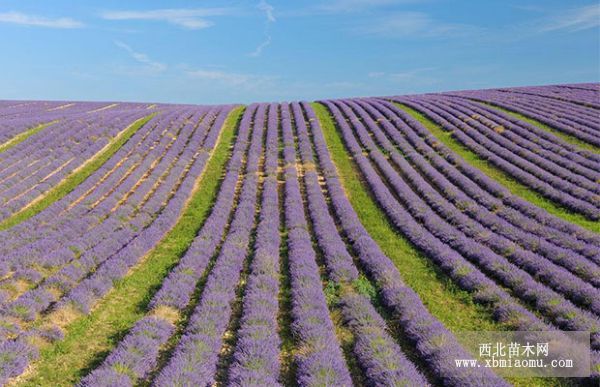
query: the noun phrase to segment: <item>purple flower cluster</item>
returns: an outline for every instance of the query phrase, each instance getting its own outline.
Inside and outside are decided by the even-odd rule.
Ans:
[[[0,101],[0,145],[10,141],[16,136],[40,124],[47,124],[59,120],[71,119],[72,117],[76,117],[84,118],[97,110],[112,105],[100,102],[80,102],[76,103],[66,102],[40,101]],[[146,105],[133,103],[121,103],[113,107],[116,110],[125,111],[142,110],[146,108]]]
[[[523,94],[525,95],[540,96],[549,99],[561,101],[596,109],[600,109],[600,105],[598,102],[598,92],[597,88],[590,89],[579,86],[571,85],[560,85],[552,86],[517,87],[513,88],[497,89],[500,91]]]
[[[83,311],[87,313],[93,304],[111,289],[115,281],[123,278],[131,267],[153,248],[175,224],[208,160],[209,152],[213,147],[227,112],[222,111],[211,127],[211,132],[202,143],[203,135],[192,138],[182,152],[184,162],[178,162],[170,168],[159,174],[157,179],[166,174],[164,182],[155,190],[154,194],[144,205],[151,214],[156,214],[156,219],[121,249],[100,264],[94,274],[83,281],[70,291],[68,295],[61,303],[73,303]],[[180,152],[174,145],[169,151]],[[164,162],[175,157],[166,155]],[[160,170],[161,162],[154,171]],[[165,206],[165,197],[167,202]]]
[[[597,136],[600,125],[596,112],[600,107],[597,101],[597,92],[582,91],[578,90],[575,94],[559,96],[555,94],[551,96],[545,91],[532,93],[532,90],[516,88],[508,89],[460,92],[451,94],[469,98],[493,104],[509,110],[514,111],[542,122],[562,132],[594,145],[600,146],[600,141]],[[594,96],[589,98],[590,94]]]
[[[378,108],[384,115],[378,119],[384,126],[388,134],[398,146],[402,144],[403,138],[413,147],[442,174],[463,191],[474,201],[506,220],[514,227],[522,229],[544,238],[560,246],[571,249],[595,261],[600,263],[600,255],[597,251],[600,247],[600,237],[568,222],[564,221],[517,197],[488,177],[476,168],[471,166],[438,141],[430,132],[411,116],[390,103],[380,100],[369,100],[369,103]],[[388,119],[393,125],[385,125]],[[466,202],[461,205],[465,207],[470,203]],[[411,156],[413,152],[408,152],[406,156]]]
[[[254,248],[254,257],[252,261],[243,300],[243,310],[239,328],[236,334],[237,342],[229,372],[228,385],[241,386],[278,386],[280,364],[279,353],[280,340],[277,333],[278,327],[277,319],[279,310],[278,300],[279,288],[279,249],[281,241],[279,233],[279,202],[277,185],[278,163],[278,104],[270,104],[267,125],[263,189],[259,220]]]
[[[161,307],[170,307],[182,312],[189,303],[197,283],[207,266],[210,258],[217,249],[228,219],[230,210],[234,201],[236,184],[242,171],[244,154],[248,144],[249,128],[249,121],[252,116],[252,108],[248,108],[249,112],[244,116],[231,157],[227,165],[227,170],[224,180],[221,184],[218,197],[209,217],[187,251],[184,256],[163,282],[161,288],[154,296],[150,303],[150,308],[154,310]],[[155,365],[159,347],[167,341],[170,336],[165,334],[152,342],[152,346],[146,346],[146,356],[130,360],[129,367],[150,369]],[[136,323],[131,332],[143,331],[148,320],[159,319],[160,323],[170,325],[158,315],[154,317],[146,317]],[[94,378],[99,380],[108,376],[109,371],[103,366],[93,372]],[[108,356],[113,358],[115,352],[122,352],[121,344]],[[110,380],[119,376],[115,374],[110,376]],[[137,364],[138,361],[145,364]]]
[[[66,176],[96,154],[101,149],[115,136],[130,123],[145,116],[149,112],[134,108],[130,110],[109,110],[91,114],[70,116],[48,127],[41,132],[24,142],[0,155],[0,221],[17,212],[33,200],[56,185]]]
[[[245,260],[249,250],[250,234],[254,226],[257,199],[259,162],[262,151],[263,128],[266,105],[260,105],[256,111],[251,141],[247,156],[245,177],[241,190],[239,202],[228,234],[214,266],[209,275],[199,303],[195,308],[183,335],[166,367],[162,369],[156,380],[157,386],[188,385],[203,385],[212,384],[216,377],[218,357],[223,345],[223,336],[228,326],[232,313],[232,305]],[[251,109],[244,114],[251,114]],[[248,120],[242,122],[248,124]]]
[[[15,377],[23,373],[29,362],[38,356],[38,353],[36,349],[22,340],[5,340],[0,342],[0,384],[5,384],[9,378]]]
[[[545,151],[534,142],[521,135],[506,128],[495,121],[477,114],[470,106],[461,103],[455,99],[440,96],[433,99],[436,107],[441,107],[443,111],[464,121],[495,143],[519,156],[519,160],[522,158],[550,173],[593,193],[600,192],[598,186],[594,184],[599,175],[597,170],[600,163],[586,162],[591,169],[584,168],[576,161],[569,157],[565,158],[552,152]]]
[[[318,174],[312,167],[315,161],[301,105],[293,102],[292,107],[297,131],[299,151],[304,167],[304,179],[309,212],[318,244],[323,253],[330,278],[341,287],[340,301],[345,324],[349,326],[355,337],[354,352],[370,383],[374,385],[414,385],[424,386],[428,384],[425,379],[416,368],[406,357],[387,331],[385,323],[368,299],[352,289],[352,283],[358,279],[359,274],[330,214],[325,198],[318,181]]]
[[[112,231],[122,225],[122,221],[129,213],[119,209],[111,215],[110,211],[118,205],[120,200],[143,175],[137,174],[129,180],[139,179],[131,182],[124,180],[110,181],[110,177],[120,174],[119,166],[131,171],[128,176],[134,174],[129,158],[136,150],[141,152],[139,140],[150,140],[145,145],[149,150],[152,146],[152,138],[160,139],[160,131],[152,131],[154,124],[159,125],[161,118],[157,117],[135,135],[135,141],[128,142],[116,155],[122,160],[120,162],[115,156],[90,178],[80,185],[77,189],[36,216],[22,224],[1,233],[6,245],[1,247],[10,270],[17,272],[24,268],[52,268],[54,272],[63,265],[76,258],[83,252],[92,249]],[[105,202],[94,206],[83,203],[85,196],[100,191],[108,192],[102,197]],[[136,207],[125,207],[127,203],[122,203],[125,208],[132,210]],[[173,115],[167,115],[165,125]],[[113,184],[111,187],[96,181]],[[133,185],[127,187],[126,183]],[[155,157],[161,153],[152,155]]]
[[[296,158],[295,145],[289,109],[288,105],[281,105],[281,121],[284,147],[283,152],[284,159],[285,197],[284,206],[285,222],[288,235],[288,250],[292,303],[293,333],[301,349],[296,356],[297,370],[296,378],[300,386],[328,385],[351,386],[352,382],[328,310],[316,260],[316,255],[313,249],[304,210],[296,168]]]
[[[398,165],[405,163],[395,154],[394,145],[398,148],[415,169],[422,175],[449,201],[457,208],[497,234],[517,243],[525,249],[539,254],[568,269],[573,273],[595,285],[600,274],[598,267],[587,260],[597,261],[593,247],[580,242],[568,235],[559,235],[557,230],[545,227],[538,230],[522,226],[527,217],[521,215],[511,223],[512,217],[503,216],[503,212],[498,201],[488,196],[484,201],[479,199],[485,192],[470,182],[426,144],[401,120],[390,110],[383,105],[376,102],[367,103],[363,101],[355,101],[373,117],[364,121],[383,148],[391,154],[391,159]],[[382,131],[376,126],[374,120],[380,122]],[[401,128],[403,133],[409,140],[405,139],[397,128]],[[394,124],[387,121],[388,117]],[[420,176],[416,179],[422,180]]]
[[[370,136],[363,124],[356,122],[355,127],[363,144],[371,154],[375,162],[401,200],[417,220],[421,220],[425,226],[432,223],[437,225],[427,228],[441,239],[452,240],[447,243],[465,254],[465,249],[456,246],[455,242],[466,236],[470,238],[475,244],[488,247],[499,255],[503,255],[510,261],[523,268],[567,297],[598,314],[600,310],[600,293],[591,285],[563,269],[546,260],[541,256],[521,248],[502,236],[494,234],[479,223],[472,220],[449,202],[416,171],[412,167],[395,149],[379,129],[369,115],[357,105],[351,102],[347,104],[338,103],[346,114],[352,119],[356,118],[349,106],[353,106],[378,140],[385,142],[385,149],[398,170],[397,172],[389,162],[380,157],[378,147]],[[590,268],[592,277],[599,277],[600,267],[582,258],[578,261]],[[571,266],[576,269],[578,262],[574,258]]]
[[[416,195],[407,186],[379,151],[375,149],[368,155],[384,176],[388,184],[394,190],[394,194],[371,165],[365,168],[359,163],[377,199],[398,228],[403,231],[412,242],[427,252],[432,250],[436,244],[449,252],[441,255],[452,254],[461,260],[467,258],[479,267],[487,274],[498,280],[504,285],[512,289],[518,297],[531,304],[560,327],[569,330],[591,330],[597,343],[600,322],[597,316],[585,310],[578,308],[555,292],[538,282],[534,278],[487,247],[469,238],[463,233],[443,220]],[[357,132],[362,144],[372,140],[361,123],[350,109],[343,108],[355,128],[363,128]],[[356,157],[358,151],[363,158],[362,148],[352,134],[347,124],[342,123],[346,128],[348,139],[352,141],[351,152]],[[470,273],[474,268],[462,264],[460,270],[456,267],[453,269]],[[338,120],[342,117],[337,107],[334,115]],[[428,239],[432,242],[422,247]],[[508,250],[506,254],[513,253]],[[440,252],[434,253],[439,256]],[[336,108],[330,104],[331,108]]]
[[[175,269],[171,271],[150,303],[151,308],[166,306],[182,311],[189,303],[193,292],[198,281],[204,272],[210,259],[214,254],[218,247],[230,217],[229,215],[234,204],[236,186],[239,176],[243,171],[243,159],[247,147],[250,130],[250,121],[256,106],[251,106],[247,110],[242,119],[232,154],[228,162],[225,178],[221,184],[218,197],[212,208],[211,213],[185,255],[180,261]]]
[[[108,259],[111,255],[121,251],[124,246],[132,248],[131,244],[127,245],[137,235],[141,233],[141,228],[137,233],[131,225],[123,225],[123,220],[127,215],[128,206],[123,206],[113,213],[110,221],[102,223],[100,227],[115,227],[116,233],[112,234],[113,238],[108,238],[111,228],[106,229],[106,234],[99,234],[104,238],[99,240],[90,234],[89,238],[94,240],[92,245],[85,246],[85,251],[78,260],[75,253],[68,249],[62,249],[65,253],[58,262],[52,262],[59,271],[45,280],[41,286],[25,293],[17,298],[9,307],[17,306],[22,310],[22,303],[31,306],[31,299],[36,300],[34,308],[29,308],[33,318],[38,313],[46,309],[52,301],[56,301],[56,294],[51,290],[57,288],[64,292],[73,288],[90,271]],[[140,199],[137,191],[129,198],[136,201],[143,206],[143,210],[139,212],[138,217],[143,216],[148,217],[162,207],[156,206],[152,209],[151,205],[163,202],[176,182],[177,176],[169,175],[172,181],[160,187],[164,193],[160,195],[160,190],[145,203]],[[141,185],[137,186],[141,192],[149,192],[163,173],[174,171],[167,169],[169,165],[177,160],[175,152],[170,161],[168,156],[162,157],[153,172]],[[135,181],[139,181],[140,176],[132,173],[131,185],[135,187]],[[31,262],[34,266],[39,265],[39,260]],[[124,196],[132,189],[128,188],[123,194]],[[105,281],[97,285],[109,285]],[[174,145],[169,151],[173,150],[178,151]],[[183,143],[186,137],[182,136]],[[162,149],[157,147],[159,153]],[[132,206],[131,211],[136,210]],[[78,232],[86,232],[85,229]],[[21,266],[26,262],[20,262]],[[194,152],[194,149],[187,152]]]
[[[600,157],[588,151],[579,149],[550,133],[534,125],[518,119],[497,109],[467,99],[452,97],[450,101],[458,106],[470,109],[479,120],[486,125],[499,131],[509,139],[522,146],[531,150],[536,154],[545,157],[577,174],[594,181],[599,179],[600,175],[597,171],[600,161]]]
[[[547,165],[545,169],[522,157],[519,153],[530,152],[526,150],[517,153],[514,149],[517,145],[508,142],[492,130],[488,128],[488,134],[494,139],[490,139],[478,131],[476,123],[472,124],[473,119],[464,122],[455,115],[439,107],[428,98],[411,98],[404,97],[395,99],[424,113],[450,133],[462,144],[497,167],[509,174],[522,183],[571,210],[580,213],[593,220],[600,218],[600,202],[597,194],[561,178],[557,173],[557,169]],[[533,155],[543,163],[545,161],[538,156]],[[484,126],[479,125],[479,130]],[[502,145],[497,143],[504,141]]]
[[[204,168],[210,152],[217,140],[222,125],[231,106],[215,108],[210,114],[207,110],[196,110],[200,114],[181,117],[182,132],[189,134],[176,137],[169,133],[167,125],[159,136],[168,139],[162,148],[155,142],[153,149],[164,149],[153,156],[156,161],[144,176],[140,184],[135,184],[118,195],[139,204],[139,207],[127,205],[127,201],[120,203],[117,195],[112,205],[103,209],[109,215],[91,216],[87,219],[97,228],[110,227],[97,234],[84,234],[76,250],[83,252],[80,256],[70,249],[72,254],[50,255],[52,261],[43,264],[61,268],[57,273],[45,279],[41,285],[24,293],[2,307],[2,315],[15,316],[24,319],[35,319],[37,314],[48,309],[60,296],[56,289],[63,293],[70,291],[67,298],[63,298],[58,305],[73,303],[86,311],[110,289],[115,281],[123,277],[132,266],[152,248],[172,228]],[[30,256],[30,260],[25,260],[34,267],[43,263]],[[86,229],[66,233],[73,237]],[[93,269],[95,273],[78,284],[79,280],[87,276]],[[153,131],[148,131],[141,139],[150,138]],[[196,125],[198,117],[204,117],[204,121]],[[114,204],[122,205],[111,213]],[[63,203],[63,211],[70,206]],[[142,195],[132,187],[142,190]],[[61,242],[55,245],[60,249]],[[43,245],[39,244],[41,254]],[[125,187],[126,178],[122,182]]]
[[[137,380],[145,378],[156,367],[160,345],[165,343],[174,330],[174,326],[162,319],[153,317],[146,317],[138,322],[135,326],[110,354],[99,367],[86,376],[78,385],[87,387],[114,386],[116,381],[120,381],[117,385],[121,386],[134,385]]]
[[[453,359],[468,356],[466,351],[460,346],[452,334],[428,312],[416,293],[403,282],[397,268],[384,254],[362,225],[345,194],[330,155],[322,132],[314,112],[307,103],[302,103],[303,107],[309,120],[315,149],[324,177],[334,211],[361,264],[375,281],[381,292],[382,299],[386,307],[391,310],[394,318],[403,328],[405,333],[414,344],[418,354],[427,361],[430,371],[446,385],[460,386],[467,385],[505,385],[507,384],[488,370],[475,372],[464,369],[457,369],[453,364]],[[349,140],[346,122],[339,114],[335,116],[345,138]],[[368,168],[361,153],[353,154],[356,161]],[[336,108],[330,105],[335,115]]]

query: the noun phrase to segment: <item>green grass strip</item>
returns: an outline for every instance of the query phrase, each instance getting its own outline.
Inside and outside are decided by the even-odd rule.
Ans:
[[[2,144],[0,144],[0,153],[4,152],[12,148],[28,139],[30,137],[38,133],[49,126],[58,122],[57,120],[51,122],[40,124],[36,126],[14,136],[14,137]]]
[[[131,273],[116,285],[113,289],[99,304],[90,315],[80,317],[67,327],[65,339],[42,349],[39,360],[35,363],[31,373],[18,381],[17,385],[30,386],[61,386],[72,385],[99,363],[137,321],[146,315],[146,306],[170,270],[185,252],[195,237],[209,213],[215,200],[226,163],[229,158],[238,121],[245,108],[240,106],[230,113],[223,127],[219,141],[211,156],[199,183],[199,187],[192,196],[181,217],[175,226],[160,243],[152,250],[141,264],[133,269]]]
[[[61,199],[72,191],[80,184],[96,171],[114,155],[137,131],[153,117],[157,113],[153,113],[136,121],[120,133],[106,146],[80,167],[76,169],[57,185],[48,191],[25,208],[17,212],[0,223],[0,230],[5,230],[18,224],[34,216],[55,202]]]
[[[513,117],[533,125],[558,137],[567,143],[579,147],[580,149],[589,151],[593,153],[600,154],[600,147],[595,146],[577,138],[577,137],[567,134],[537,120],[524,115],[494,104],[476,100],[476,102],[483,104],[507,114]]]
[[[451,135],[452,133],[444,130],[436,123],[420,112],[400,103],[395,103],[396,106],[410,114],[422,124],[441,142],[461,157],[467,163],[472,166],[477,168],[486,175],[494,180],[515,195],[545,210],[549,213],[564,220],[578,225],[593,232],[600,233],[600,222],[590,220],[580,214],[569,211],[560,205],[546,198],[532,189],[518,181],[510,175],[498,168],[463,145]]]
[[[469,293],[461,289],[420,251],[416,248],[401,234],[397,232],[369,193],[368,183],[363,180],[356,164],[347,152],[343,141],[327,108],[319,103],[313,103],[312,106],[320,122],[326,142],[344,190],[360,221],[385,254],[397,267],[403,279],[418,295],[431,314],[453,332],[468,331],[494,331],[511,330],[508,327],[494,320],[490,309],[475,303]],[[561,386],[569,384],[559,378],[506,378],[514,386]]]
[[[364,181],[358,167],[347,152],[343,141],[328,110],[322,105],[316,103],[312,105],[319,120],[333,161],[336,167],[343,187],[350,202],[364,227],[386,255],[392,260],[400,272],[405,282],[416,292],[432,314],[453,331],[466,330],[499,330],[500,326],[493,319],[490,311],[474,303],[469,293],[460,289],[421,252],[416,248],[401,234],[397,232],[370,194],[368,183]]]

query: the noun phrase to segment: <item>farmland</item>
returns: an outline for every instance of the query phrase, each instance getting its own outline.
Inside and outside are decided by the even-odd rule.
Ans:
[[[570,385],[597,383],[600,373],[600,84],[590,83],[304,102],[212,106],[133,103],[0,101],[0,382],[7,385],[158,386],[247,385],[351,386],[370,385],[447,386]],[[489,369],[456,368],[455,360],[472,357],[459,341],[461,331],[590,331],[591,378],[503,378]]]

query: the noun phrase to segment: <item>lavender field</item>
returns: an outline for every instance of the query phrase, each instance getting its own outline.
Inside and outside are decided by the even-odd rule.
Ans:
[[[106,102],[0,101],[0,384],[17,386],[420,386],[597,385],[600,381],[600,84],[592,83],[302,102],[212,106]],[[460,341],[460,331],[590,331],[590,377],[580,378],[518,378],[501,376],[487,368],[457,367],[455,360],[473,357]]]

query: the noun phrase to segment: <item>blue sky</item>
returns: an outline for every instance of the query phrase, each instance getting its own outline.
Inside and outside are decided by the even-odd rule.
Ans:
[[[116,100],[185,103],[217,103],[307,99],[396,94],[520,85],[600,81],[600,3],[594,1],[518,0],[373,0],[287,1],[266,0],[246,1],[64,1],[0,0],[0,99]]]

